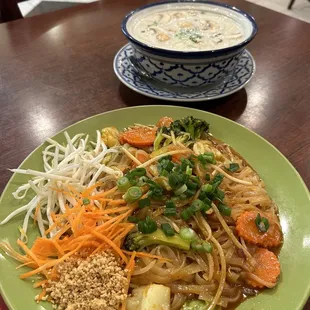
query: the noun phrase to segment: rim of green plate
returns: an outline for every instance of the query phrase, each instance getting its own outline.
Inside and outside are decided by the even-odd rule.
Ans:
[[[241,124],[227,118],[214,113],[192,108],[178,106],[168,105],[142,105],[140,106],[128,107],[116,109],[96,114],[81,120],[70,125],[62,129],[55,134],[52,138],[78,124],[91,119],[98,116],[112,113],[117,111],[124,110],[131,110],[149,108],[149,107],[156,108],[173,108],[181,110],[191,110],[196,111],[203,114],[212,115],[239,126],[255,135],[258,138],[262,140],[275,150],[286,162],[293,170],[295,174],[301,183],[307,193],[309,199],[310,201],[310,194],[308,189],[304,181],[296,169],[288,159],[272,144],[267,140],[250,129]],[[2,283],[0,279],[0,291],[1,295],[5,302],[7,307],[11,310],[15,310],[12,305],[3,288]],[[310,279],[304,296],[300,301],[299,306],[299,310],[303,307],[307,301],[310,295]],[[16,174],[17,173],[13,173],[13,174],[7,183],[1,194],[0,201],[0,205],[1,205],[4,195],[11,181]],[[45,141],[40,144],[23,160],[19,166],[23,165],[25,161],[45,143]]]

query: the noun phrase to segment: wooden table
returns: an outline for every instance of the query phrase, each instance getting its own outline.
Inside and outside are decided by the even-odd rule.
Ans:
[[[130,90],[119,82],[113,72],[112,63],[114,54],[127,42],[120,30],[120,24],[123,16],[131,10],[150,1],[136,0],[105,0],[103,1],[0,25],[0,126],[1,130],[0,143],[0,161],[1,171],[0,190],[2,191],[10,176],[6,168],[17,167],[30,152],[48,137],[53,135],[65,127],[89,116],[109,110],[130,106],[146,104],[162,104],[169,103],[145,97]],[[231,0],[230,3],[247,11],[255,17],[259,26],[259,33],[249,47],[257,65],[257,70],[253,79],[246,88],[231,96],[210,102],[182,104],[216,113],[237,121],[261,135],[277,147],[295,166],[309,187],[310,183],[310,110],[309,106],[310,64],[310,42],[309,37],[310,25],[292,18],[240,0]],[[0,309],[6,309],[4,303],[0,301]],[[309,301],[304,310],[310,310]]]

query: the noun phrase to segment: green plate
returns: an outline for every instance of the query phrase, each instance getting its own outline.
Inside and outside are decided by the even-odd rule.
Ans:
[[[282,272],[279,284],[275,289],[266,290],[258,296],[250,299],[240,305],[237,309],[258,310],[276,309],[287,310],[302,309],[309,295],[310,287],[310,199],[308,190],[300,176],[286,158],[275,148],[263,138],[234,122],[219,116],[202,111],[180,107],[164,106],[142,106],[112,111],[98,115],[79,122],[66,129],[71,136],[78,133],[88,133],[95,139],[95,130],[108,126],[114,125],[120,129],[134,123],[153,124],[162,116],[169,116],[175,119],[190,115],[204,119],[210,123],[212,133],[218,138],[229,144],[245,157],[248,162],[253,166],[265,182],[270,195],[279,207],[281,223],[284,234],[284,244],[280,254],[280,259]],[[18,310],[31,309],[53,309],[47,302],[38,304],[34,303],[34,297],[39,291],[32,288],[31,280],[24,281],[19,279],[19,274],[25,272],[27,268],[16,270],[17,263],[0,252],[0,283],[1,293],[10,309]],[[16,188],[27,180],[27,176],[23,176],[14,174],[3,192],[0,202],[0,219],[2,219],[21,204],[22,202],[13,200],[12,193]],[[18,237],[18,227],[22,222],[23,216],[18,216],[12,221],[0,227],[0,238],[16,246],[16,241]],[[19,168],[43,170],[41,151],[45,145],[41,145],[25,159]],[[31,232],[29,245],[38,233],[36,227],[30,227]],[[62,132],[53,137],[60,142],[65,142]],[[22,203],[31,198],[28,196]]]

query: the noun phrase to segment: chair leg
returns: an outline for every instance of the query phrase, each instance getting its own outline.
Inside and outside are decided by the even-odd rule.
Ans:
[[[288,10],[290,10],[292,7],[295,1],[296,0],[291,0],[288,6]],[[310,0],[309,0],[309,1],[310,1]]]
[[[0,0],[0,23],[5,22],[12,21],[18,19],[23,18],[22,14],[21,13],[16,0]]]

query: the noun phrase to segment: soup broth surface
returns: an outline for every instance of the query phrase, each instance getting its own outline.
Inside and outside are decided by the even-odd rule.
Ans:
[[[193,8],[177,8],[158,11],[152,10],[148,10],[138,18],[135,18],[129,29],[129,31],[134,38],[150,46],[164,49],[182,51],[204,51],[220,49],[235,45],[245,40],[245,33],[240,23],[234,18],[215,10],[213,11],[202,6]]]

